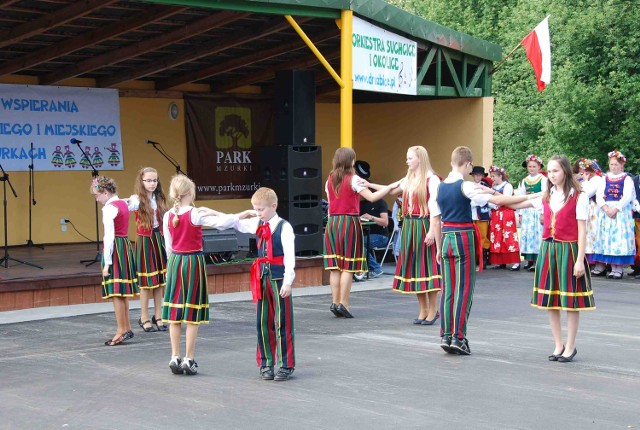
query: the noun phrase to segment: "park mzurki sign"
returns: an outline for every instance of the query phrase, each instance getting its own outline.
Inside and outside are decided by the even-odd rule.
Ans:
[[[352,57],[353,89],[360,90],[413,95],[417,94],[416,76],[417,66],[417,43],[408,39],[377,27],[355,16],[353,22],[352,47]]]
[[[100,170],[124,170],[121,136],[118,91],[114,89],[106,89],[0,84],[0,162],[7,171],[26,171],[32,163],[35,170],[91,170],[91,165]],[[79,141],[81,149],[71,141]]]

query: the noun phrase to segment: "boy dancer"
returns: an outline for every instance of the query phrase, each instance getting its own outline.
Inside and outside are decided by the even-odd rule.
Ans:
[[[523,196],[505,196],[493,190],[493,194],[485,194],[487,189],[463,179],[473,169],[471,149],[462,145],[452,151],[451,162],[452,170],[447,178],[440,184],[436,199],[437,211],[432,212],[432,216],[440,216],[442,221],[442,233],[436,232],[437,259],[440,264],[443,281],[442,299],[440,304],[441,326],[441,347],[450,354],[471,355],[468,341],[466,337],[467,324],[472,302],[476,275],[475,264],[476,258],[481,258],[481,245],[478,232],[473,221],[471,205],[483,207],[489,202],[499,205],[515,204],[538,196],[538,194]],[[441,228],[438,221],[436,225]]]
[[[289,379],[294,370],[295,364],[294,341],[294,317],[291,293],[292,284],[295,277],[295,236],[291,225],[277,215],[277,195],[271,188],[261,187],[255,192],[250,201],[258,217],[239,221],[237,229],[242,232],[255,233],[258,238],[258,257],[254,262],[251,269],[251,288],[254,302],[257,302],[257,332],[258,338],[256,358],[262,379],[267,380],[285,381]],[[280,369],[274,374],[275,354]]]

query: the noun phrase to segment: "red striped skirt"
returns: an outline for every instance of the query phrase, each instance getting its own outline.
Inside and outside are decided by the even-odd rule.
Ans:
[[[543,240],[536,264],[531,305],[538,308],[550,310],[585,310],[596,309],[591,286],[591,276],[586,258],[584,262],[586,274],[579,278],[572,276],[578,251],[578,242],[564,242]]]
[[[367,259],[365,253],[365,248],[362,228],[360,223],[359,216],[351,215],[337,215],[329,217],[325,231],[324,240],[324,266],[325,270],[337,270],[347,272],[364,272],[368,271]]]
[[[109,277],[103,277],[102,286],[102,298],[107,299],[113,297],[132,297],[139,294],[137,283],[136,267],[131,243],[127,237],[123,237],[115,236],[112,258],[112,263],[109,269]],[[103,255],[101,267],[104,267],[104,257]]]
[[[166,255],[164,242],[163,238],[158,229],[153,229],[151,236],[137,236],[136,249],[136,260],[138,284],[139,288],[144,289],[153,289],[163,287],[166,282],[165,278],[166,274]]]
[[[180,254],[173,253],[168,257],[166,285],[162,318],[165,322],[174,323],[187,323],[200,324],[209,322],[209,307],[207,281],[206,264],[204,254],[200,253]]]
[[[393,290],[404,293],[420,293],[440,290],[442,280],[436,258],[436,245],[427,246],[424,242],[429,228],[429,219],[425,217],[404,217],[399,246],[399,255],[393,285]]]

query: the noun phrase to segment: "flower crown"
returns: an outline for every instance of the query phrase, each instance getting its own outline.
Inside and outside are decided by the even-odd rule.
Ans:
[[[591,170],[597,172],[595,173],[601,172],[601,169],[597,163],[597,159],[588,159],[584,158],[579,161],[579,165],[580,169],[585,170]]]
[[[496,166],[495,165],[491,165],[489,168],[489,172],[491,173],[495,172],[503,174],[503,175],[507,173],[506,172],[505,168]]]
[[[608,153],[608,157],[609,159],[614,158],[616,158],[622,161],[622,162],[626,162],[626,158],[620,151],[616,150],[615,150]]]
[[[529,155],[525,158],[525,163],[527,163],[531,161],[534,161],[541,165],[543,164],[542,159],[539,157],[534,153]]]
[[[101,187],[102,187],[98,180],[98,178],[97,177],[92,180],[92,185],[96,190],[100,191]]]

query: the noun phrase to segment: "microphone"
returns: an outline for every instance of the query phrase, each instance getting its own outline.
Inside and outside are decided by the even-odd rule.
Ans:
[[[149,140],[146,140],[145,143],[148,144],[156,145],[160,145],[160,143]]]
[[[75,144],[79,144],[83,142],[74,138],[71,138],[70,141],[70,143]]]

